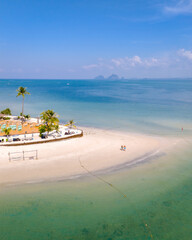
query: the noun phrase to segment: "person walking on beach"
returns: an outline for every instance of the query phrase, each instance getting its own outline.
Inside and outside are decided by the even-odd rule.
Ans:
[[[124,146],[124,151],[126,151],[126,146]]]

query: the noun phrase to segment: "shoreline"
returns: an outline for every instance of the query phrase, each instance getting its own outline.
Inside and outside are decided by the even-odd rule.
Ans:
[[[23,182],[6,183],[5,186],[8,187],[20,186],[24,185],[33,184],[37,184],[61,182],[75,180],[93,176],[92,174],[97,175],[97,174],[101,176],[109,174],[111,174],[122,171],[123,169],[125,170],[130,169],[137,166],[141,164],[144,164],[166,155],[166,154],[157,150],[156,152],[148,152],[150,153],[144,155],[139,158],[133,159],[132,161],[128,161],[124,163],[104,169],[94,171],[90,173],[84,171],[84,173],[76,175],[72,175],[67,177],[62,177],[62,176],[57,178],[43,179],[34,180]]]
[[[91,172],[98,174],[105,174],[114,172],[129,167],[137,166],[157,157],[159,157],[166,153],[166,149],[172,147],[179,139],[168,139],[157,136],[157,137],[148,136],[143,134],[138,134],[128,133],[91,128],[83,128],[84,136],[81,138],[73,139],[50,143],[26,146],[8,147],[10,148],[2,147],[0,149],[0,186],[26,183],[48,182],[52,179],[58,180],[59,179],[72,179],[87,175],[89,174],[80,166],[79,157],[85,167]],[[33,160],[8,162],[8,151],[26,151],[29,150],[38,150],[39,160]],[[120,148],[123,144],[127,146],[127,151],[121,151]]]

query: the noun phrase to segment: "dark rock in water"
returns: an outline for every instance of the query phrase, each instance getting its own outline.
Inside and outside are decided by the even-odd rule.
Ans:
[[[122,236],[123,235],[123,231],[120,229],[116,229],[113,233],[113,235],[118,236]]]
[[[154,218],[156,215],[153,213],[148,213],[148,216],[152,218]]]
[[[163,204],[164,206],[169,207],[171,206],[171,202],[169,201],[164,201]]]
[[[125,228],[125,225],[123,224],[122,223],[121,228]]]
[[[83,228],[82,231],[83,234],[88,234],[89,232],[90,231],[86,228]]]
[[[108,227],[108,224],[103,224],[102,226],[105,231]]]

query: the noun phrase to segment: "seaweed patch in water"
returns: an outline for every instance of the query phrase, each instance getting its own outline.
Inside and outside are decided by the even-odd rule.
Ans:
[[[123,231],[120,229],[116,229],[113,233],[113,235],[118,236],[122,236],[123,235]]]
[[[103,230],[107,230],[108,228],[108,224],[104,224],[102,225],[103,229]]]
[[[88,234],[89,232],[90,231],[86,228],[83,228],[82,231],[83,234]]]

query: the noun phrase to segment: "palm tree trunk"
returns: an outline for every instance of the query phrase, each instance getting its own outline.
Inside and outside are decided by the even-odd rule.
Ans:
[[[24,98],[23,96],[22,105],[22,124],[23,126],[24,119],[23,115],[24,109]]]
[[[23,117],[24,107],[24,98],[23,96],[22,107],[22,115]]]

